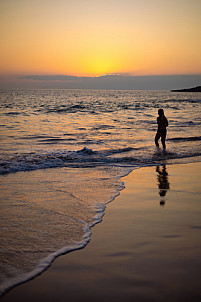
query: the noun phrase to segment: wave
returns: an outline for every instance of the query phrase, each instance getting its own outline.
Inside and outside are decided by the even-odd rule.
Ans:
[[[4,114],[9,116],[10,115],[19,115],[20,113],[21,112],[16,112],[12,111],[14,112],[7,112]]]
[[[72,134],[64,134],[65,136],[69,136],[69,138],[62,138],[58,136],[52,137],[54,136],[38,135],[32,135],[24,136],[23,139],[26,140],[37,140],[39,144],[54,144],[63,143],[76,140],[76,139],[72,137],[74,135]],[[18,138],[21,139],[21,137]]]
[[[114,149],[96,151],[86,147],[82,148],[82,149],[75,151],[60,150],[56,151],[39,153],[35,152],[8,155],[0,158],[0,175],[22,171],[29,171],[41,169],[64,167],[91,167],[107,165],[115,165],[128,167],[133,167],[145,165],[156,164],[162,160],[177,159],[201,156],[201,152],[193,150],[181,150],[181,153],[167,151],[163,152],[160,148],[156,153],[148,147],[134,148],[129,147]],[[193,139],[201,140],[201,136]]]
[[[78,111],[87,111],[88,109],[87,107],[81,104],[76,104],[74,105],[69,106],[61,105],[60,107],[50,108],[47,109],[41,108],[40,111],[44,111],[45,109],[46,113],[76,113]]]
[[[182,103],[188,103],[186,104],[190,103],[194,104],[199,103],[197,104],[201,103],[201,99],[199,98],[197,98],[197,93],[195,98],[188,99],[190,98],[181,99],[183,98],[179,99],[176,98],[174,99],[168,98],[170,99],[164,99],[163,102],[165,103],[169,102],[170,103],[179,103],[177,102]]]
[[[69,245],[60,249],[49,255],[43,259],[41,259],[39,263],[35,268],[35,269],[27,273],[20,274],[19,276],[15,277],[12,278],[4,282],[0,285],[0,297],[6,293],[7,291],[16,286],[26,282],[36,277],[46,270],[47,270],[50,265],[52,264],[55,259],[61,255],[66,254],[72,251],[78,250],[84,248],[87,244],[89,242],[91,233],[90,228],[86,223],[84,229],[84,235],[82,239],[79,243],[73,245]]]
[[[91,149],[85,147],[80,150],[74,151],[63,151],[61,150],[49,153],[35,153],[37,152],[26,153],[7,155],[6,158],[2,157],[0,159],[0,174],[4,174],[21,171],[27,171],[39,169],[60,167],[71,166],[84,166],[94,164],[92,165],[101,164],[108,164],[113,161],[109,157],[110,155],[119,153],[126,152],[133,148],[126,148],[115,150],[98,151],[94,151]]]
[[[176,142],[180,142],[195,141],[199,141],[201,140],[201,136],[197,136],[193,137],[181,137],[169,138],[168,140]]]
[[[46,144],[55,144],[68,142],[73,140],[73,141],[77,139],[71,138],[64,138],[66,139],[58,138],[49,138],[47,139],[41,139],[40,138],[39,143]]]
[[[2,296],[9,290],[16,286],[35,278],[49,268],[56,258],[60,256],[71,252],[76,250],[83,249],[87,244],[90,240],[91,234],[91,228],[96,224],[102,221],[102,218],[105,212],[106,204],[114,200],[116,196],[118,196],[120,191],[124,188],[123,182],[119,180],[118,185],[115,186],[115,188],[105,201],[97,202],[94,208],[93,215],[90,221],[85,220],[85,217],[79,218],[72,216],[73,220],[81,225],[82,231],[83,229],[83,234],[79,241],[73,241],[74,243],[65,246],[53,252],[51,251],[49,255],[41,259],[38,263],[33,269],[28,272],[24,273],[20,272],[18,275],[4,279],[3,283],[0,284],[0,297]],[[132,171],[128,169],[122,169],[120,173],[117,178],[118,180],[121,177],[125,176]],[[90,149],[84,148],[76,152],[80,153],[85,154],[91,153]],[[33,253],[36,251],[30,251]],[[99,178],[102,180],[103,178]],[[38,251],[35,252],[38,253]]]

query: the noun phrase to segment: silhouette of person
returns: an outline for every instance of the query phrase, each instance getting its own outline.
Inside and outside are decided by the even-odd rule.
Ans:
[[[170,187],[168,179],[168,174],[166,170],[166,166],[165,164],[162,166],[157,166],[156,168],[156,172],[158,173],[157,177],[158,181],[159,194],[161,198],[160,203],[160,205],[164,205],[165,203],[165,197],[168,189],[170,189]]]
[[[162,143],[163,149],[166,149],[165,138],[166,140],[166,135],[167,131],[166,128],[168,125],[168,121],[164,114],[163,108],[158,110],[158,114],[159,116],[157,118],[158,129],[155,138],[155,144],[158,148],[159,146],[159,142],[158,142],[160,138]]]

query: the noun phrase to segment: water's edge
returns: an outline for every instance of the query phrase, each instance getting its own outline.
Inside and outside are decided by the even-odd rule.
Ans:
[[[74,251],[82,249],[89,243],[92,233],[91,228],[102,221],[102,219],[105,213],[106,205],[113,201],[116,197],[120,195],[120,191],[122,191],[125,187],[123,182],[121,179],[121,186],[116,193],[110,199],[106,204],[97,210],[95,216],[91,218],[94,222],[89,225],[83,221],[80,221],[83,225],[84,234],[81,241],[75,244],[71,244],[64,247],[58,250],[44,258],[40,260],[37,266],[31,271],[27,273],[24,273],[20,275],[2,283],[0,287],[0,298],[6,293],[15,287],[34,279],[40,275],[44,272],[51,266],[55,259],[62,255],[64,255]],[[127,172],[119,177],[120,179],[130,174],[134,169]]]
[[[1,284],[0,291],[0,298],[9,291],[15,287],[34,279],[40,275],[44,272],[51,266],[55,259],[61,256],[77,250],[80,250],[86,247],[86,246],[90,241],[92,232],[91,228],[102,221],[103,216],[105,215],[106,205],[115,200],[116,197],[120,195],[120,193],[125,187],[124,183],[121,178],[125,177],[135,170],[147,167],[161,165],[162,163],[159,164],[143,165],[139,167],[134,167],[118,178],[121,180],[121,187],[117,191],[110,199],[107,203],[96,211],[96,215],[93,218],[93,222],[89,225],[82,221],[83,225],[84,234],[81,241],[75,244],[71,244],[64,247],[58,250],[44,258],[40,260],[38,264],[35,269],[27,273],[22,274],[17,277],[11,279]],[[172,163],[165,162],[166,165],[182,164],[196,163],[192,158],[191,162],[188,158],[188,162],[181,162],[177,161]],[[201,162],[201,158],[199,156],[196,162]]]

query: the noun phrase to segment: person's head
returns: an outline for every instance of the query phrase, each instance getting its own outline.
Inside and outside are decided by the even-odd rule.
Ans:
[[[164,114],[164,110],[163,109],[159,109],[158,111],[158,115],[161,116],[165,115]]]

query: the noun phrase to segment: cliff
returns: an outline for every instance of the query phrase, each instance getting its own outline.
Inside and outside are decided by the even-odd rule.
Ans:
[[[186,89],[172,90],[170,91],[173,92],[201,92],[201,86],[197,86],[195,87]]]

